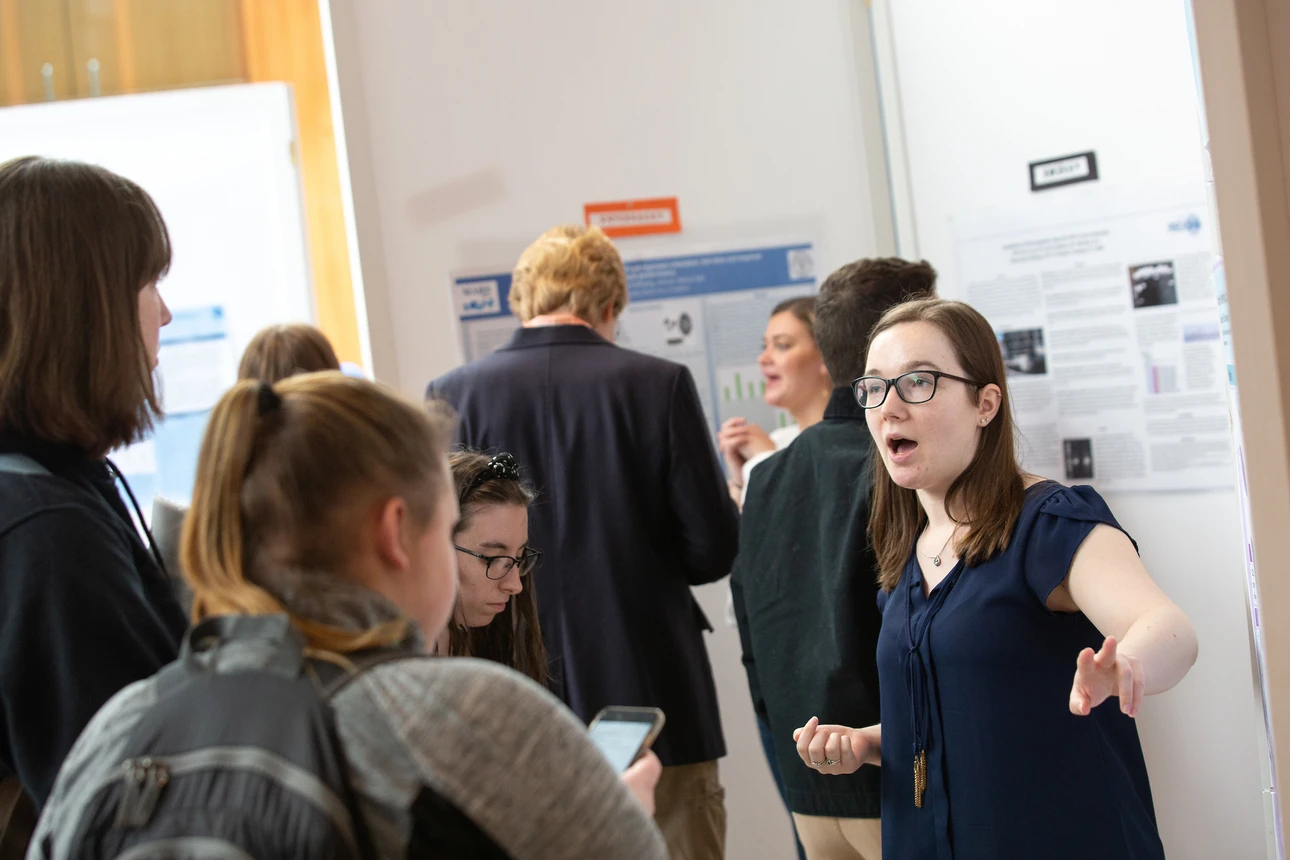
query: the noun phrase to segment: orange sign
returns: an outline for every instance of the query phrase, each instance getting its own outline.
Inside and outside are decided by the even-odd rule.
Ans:
[[[609,237],[625,237],[665,233],[677,233],[682,230],[679,216],[678,197],[586,204],[584,208],[586,226],[600,227]]]

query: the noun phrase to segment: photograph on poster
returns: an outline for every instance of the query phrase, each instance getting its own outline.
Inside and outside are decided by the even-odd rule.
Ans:
[[[1095,477],[1093,463],[1092,440],[1087,438],[1063,440],[1063,446],[1065,465],[1065,477],[1067,481],[1082,480],[1090,480]]]
[[[1158,262],[1129,267],[1129,271],[1134,309],[1166,305],[1176,305],[1178,301],[1174,266],[1173,262]]]
[[[1007,376],[1047,374],[1047,366],[1042,328],[1031,328],[1022,330],[999,332],[997,335],[1003,357]]]
[[[662,322],[667,334],[667,345],[672,346],[684,345],[686,340],[693,331],[693,321],[689,313],[683,312],[675,317],[665,317]]]

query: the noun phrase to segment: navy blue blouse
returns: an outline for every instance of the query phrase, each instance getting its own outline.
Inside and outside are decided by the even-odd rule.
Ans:
[[[913,553],[895,590],[878,598],[884,618],[877,651],[881,695],[882,751],[882,832],[884,860],[1009,860],[1088,860],[1163,860],[1146,769],[1134,721],[1120,712],[1118,698],[1109,699],[1085,718],[1071,714],[1068,703],[1078,654],[1085,647],[1100,648],[1104,637],[1083,614],[1055,614],[1044,606],[1049,595],[1066,577],[1076,549],[1099,523],[1121,528],[1095,490],[1046,482],[1030,487],[1009,548],[978,568],[958,564],[925,598],[917,558]],[[926,749],[926,787],[920,809],[915,804],[915,754]]]

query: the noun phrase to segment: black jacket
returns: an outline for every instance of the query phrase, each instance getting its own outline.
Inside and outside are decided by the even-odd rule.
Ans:
[[[737,549],[737,513],[728,496],[692,377],[685,366],[614,346],[587,327],[574,325],[520,329],[506,346],[431,383],[426,396],[445,400],[460,412],[459,440],[472,447],[513,453],[540,494],[530,513],[530,544],[545,555],[533,578],[545,643],[552,659],[553,690],[585,721],[608,705],[657,706],[666,712],[666,727],[653,747],[666,766],[713,760],[725,754],[713,677],[702,633],[710,628],[689,588],[726,576]]]
[[[821,422],[806,429],[786,448],[759,464],[752,472],[743,509],[739,553],[730,581],[754,709],[770,726],[790,808],[799,814],[840,817],[878,817],[880,813],[880,770],[867,765],[851,776],[824,776],[802,764],[792,738],[793,731],[817,715],[821,722],[863,727],[880,722],[876,648],[881,619],[877,606],[877,562],[867,540],[873,446],[863,413],[848,387],[835,388]]]
[[[74,449],[0,437],[0,452],[24,453],[53,474],[25,475],[0,471],[0,772],[16,773],[37,803],[43,804],[65,755],[94,713],[122,687],[149,676],[175,658],[187,623],[169,582],[138,535],[104,462],[87,457]]]

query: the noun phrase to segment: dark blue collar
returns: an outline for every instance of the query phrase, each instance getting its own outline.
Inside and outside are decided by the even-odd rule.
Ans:
[[[597,346],[614,346],[589,327],[577,324],[565,325],[542,326],[518,329],[502,350],[525,349],[560,344],[567,344]]]
[[[823,415],[824,420],[865,420],[864,409],[860,407],[856,400],[852,388],[848,386],[836,386],[832,392]]]

